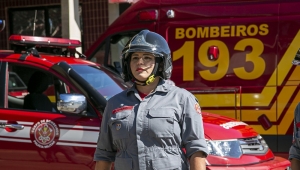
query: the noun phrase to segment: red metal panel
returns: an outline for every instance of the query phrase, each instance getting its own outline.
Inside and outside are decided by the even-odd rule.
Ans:
[[[140,0],[110,0],[107,2],[112,3],[134,3]]]

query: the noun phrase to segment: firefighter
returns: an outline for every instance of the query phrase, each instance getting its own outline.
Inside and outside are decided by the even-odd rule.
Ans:
[[[294,122],[293,139],[293,143],[290,149],[289,154],[289,159],[291,162],[291,166],[292,170],[300,170],[300,104],[299,102],[294,112]],[[295,65],[300,65],[300,49],[299,49],[292,63]]]
[[[94,161],[97,161],[95,170],[110,169],[112,161],[116,170],[141,169],[202,169],[206,168],[205,162],[208,152],[207,145],[204,137],[203,122],[200,107],[197,100],[190,92],[164,82],[171,77],[172,67],[171,53],[166,40],[158,34],[147,30],[143,30],[132,38],[125,46],[122,52],[122,76],[125,81],[133,81],[134,85],[130,88],[112,97],[108,102],[104,112],[97,147],[94,156]]]

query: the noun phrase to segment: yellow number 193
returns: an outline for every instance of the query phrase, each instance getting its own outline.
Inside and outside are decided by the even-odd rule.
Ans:
[[[203,43],[200,47],[198,51],[198,58],[201,64],[206,67],[215,67],[217,71],[205,70],[199,71],[200,76],[205,80],[214,81],[218,80],[224,77],[228,71],[229,65],[229,52],[227,47],[225,43],[221,41],[217,40],[210,40]],[[260,40],[252,38],[247,39],[243,39],[237,43],[234,49],[240,51],[244,51],[247,46],[253,47],[251,53],[246,54],[246,62],[252,62],[254,66],[253,70],[251,72],[247,72],[244,67],[241,67],[233,69],[237,77],[247,80],[255,79],[261,76],[265,70],[265,61],[260,56],[264,49],[264,45]],[[194,81],[194,41],[186,41],[181,48],[173,52],[173,62],[183,57],[183,81]],[[207,51],[210,46],[218,46],[220,53],[218,59],[214,61],[209,60],[207,56]]]

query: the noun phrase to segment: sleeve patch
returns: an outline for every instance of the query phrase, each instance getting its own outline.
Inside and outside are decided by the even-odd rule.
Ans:
[[[198,114],[201,114],[201,109],[198,103],[196,101],[195,106],[195,110],[196,110]]]
[[[114,114],[121,111],[128,110],[130,110],[134,107],[132,106],[126,106],[124,107],[123,107],[116,109],[112,111],[112,114]]]

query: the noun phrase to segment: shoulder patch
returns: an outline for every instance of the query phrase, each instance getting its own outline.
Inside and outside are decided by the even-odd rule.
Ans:
[[[195,110],[196,110],[198,114],[201,114],[201,109],[198,103],[196,101],[195,106]]]

